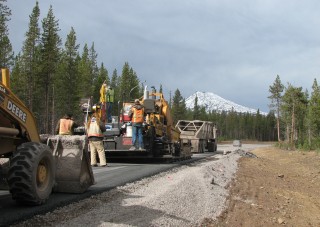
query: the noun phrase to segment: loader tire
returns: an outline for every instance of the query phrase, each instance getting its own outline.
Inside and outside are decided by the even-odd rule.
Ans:
[[[53,156],[51,151],[49,147],[44,144],[32,142],[28,142],[23,144],[18,147],[11,160],[10,167],[8,175],[8,182],[11,194],[13,199],[20,203],[30,205],[40,205],[45,203],[51,193],[54,184],[55,176],[55,168]]]

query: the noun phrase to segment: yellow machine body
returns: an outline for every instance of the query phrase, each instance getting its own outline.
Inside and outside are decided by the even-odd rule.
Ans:
[[[19,202],[28,204],[37,205],[44,203],[49,197],[52,190],[62,192],[75,193],[79,193],[83,192],[94,183],[94,179],[87,152],[87,140],[86,136],[46,136],[45,139],[40,137],[34,116],[24,103],[14,94],[10,88],[10,78],[8,69],[1,69],[0,94],[0,179],[0,187],[7,184],[13,198]]]

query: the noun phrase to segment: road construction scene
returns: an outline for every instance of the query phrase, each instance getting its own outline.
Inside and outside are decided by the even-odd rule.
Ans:
[[[125,162],[138,163],[142,161],[150,163],[156,162],[160,164],[167,163],[176,163],[191,162],[193,153],[217,152],[216,135],[216,126],[210,122],[198,121],[179,121],[175,127],[171,114],[170,108],[162,93],[158,93],[154,89],[150,93],[145,86],[144,97],[136,99],[132,102],[123,102],[118,115],[109,117],[108,107],[105,101],[106,92],[105,83],[101,86],[100,99],[104,102],[94,103],[91,98],[83,99],[80,105],[84,124],[73,128],[73,116],[66,115],[58,121],[56,129],[57,135],[39,134],[34,115],[26,106],[12,91],[10,85],[9,69],[2,69],[1,94],[1,143],[3,147],[1,151],[1,190],[8,190],[17,206],[44,206],[52,200],[52,193],[65,193],[80,194],[88,196],[92,194],[90,187],[98,183],[94,173],[95,167],[110,167],[115,160]],[[102,152],[100,152],[97,143],[101,143]],[[139,105],[143,108],[139,113]],[[188,136],[182,136],[186,131]],[[156,171],[162,171],[163,167]],[[133,110],[138,107],[138,111]],[[134,177],[142,177],[138,175]],[[7,224],[11,222],[3,222]]]
[[[0,0],[0,226],[108,226],[115,227],[184,226],[188,227],[279,226],[320,226],[320,201],[318,193],[320,185],[320,88],[317,77],[319,73],[318,28],[318,2],[311,0],[304,2],[293,1],[288,4],[282,1],[227,1],[134,1],[68,1]]]
[[[103,102],[95,103],[91,98],[83,99],[80,106],[84,124],[73,128],[71,124],[73,116],[66,116],[59,120],[56,129],[57,135],[39,134],[33,115],[23,103],[10,89],[10,77],[7,69],[3,69],[1,87],[1,145],[1,188],[0,192],[1,210],[1,225],[26,226],[49,225],[82,225],[95,226],[102,221],[107,225],[126,223],[131,226],[169,225],[174,226],[192,226],[196,225],[217,226],[226,222],[238,223],[238,219],[229,219],[225,212],[233,213],[232,208],[226,208],[226,203],[237,204],[237,200],[227,200],[228,190],[236,196],[242,185],[231,187],[239,164],[264,157],[269,159],[281,155],[274,147],[274,143],[246,142],[239,140],[228,141],[218,143],[218,127],[214,122],[195,120],[180,120],[174,125],[170,108],[162,93],[158,93],[155,89],[150,93],[145,86],[144,96],[129,102],[122,102],[118,115],[112,115],[109,121],[107,104]],[[290,206],[281,209],[284,215],[276,216],[269,220],[269,224],[277,224],[290,223],[292,217],[300,209],[288,210],[294,203],[291,197],[287,197]],[[264,164],[260,162],[248,166],[241,171],[251,171],[252,176],[256,175],[262,182],[266,176],[266,172],[260,172],[255,169],[257,165],[271,165],[261,159]],[[138,200],[126,208],[119,204],[137,194],[147,198],[141,207],[133,204],[143,202]],[[86,213],[95,212],[98,218],[92,222],[86,222],[91,218],[83,214],[83,207],[87,207]],[[97,200],[101,202],[111,197],[111,201],[94,211],[93,207]],[[127,219],[126,215],[132,212],[144,213],[143,221],[139,217]],[[277,176],[279,180],[290,174],[286,172],[288,167],[284,165]],[[193,208],[197,204],[202,207],[205,203],[205,211],[199,213]],[[243,216],[243,223],[255,224],[257,219],[247,219]],[[158,200],[166,193],[165,200],[155,207],[153,202]],[[196,194],[196,204],[180,197],[191,197]],[[179,207],[183,204],[184,208],[193,211],[186,215]],[[292,153],[303,169],[303,164],[296,154]],[[134,127],[141,127],[141,139]],[[143,112],[132,110],[143,105]],[[167,182],[168,178],[175,181],[174,186]],[[99,212],[112,209],[107,215]],[[246,191],[245,197],[256,191]],[[306,158],[319,158],[309,154]],[[193,172],[190,168],[197,168],[197,173]],[[179,203],[172,203],[171,200],[179,200]],[[311,219],[312,224],[320,219]],[[56,213],[51,215],[45,214],[52,211]],[[135,120],[141,115],[143,120]],[[168,210],[176,210],[169,215]],[[97,143],[101,143],[101,152]],[[312,179],[313,189],[316,184]],[[188,190],[182,193],[185,189],[188,184]],[[199,184],[205,186],[199,188]],[[261,190],[266,186],[260,186]],[[274,182],[276,188],[278,183]],[[286,187],[290,187],[287,182]]]

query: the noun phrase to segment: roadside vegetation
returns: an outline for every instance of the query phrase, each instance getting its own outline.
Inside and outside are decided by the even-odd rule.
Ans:
[[[277,123],[277,138],[279,147],[292,150],[296,149],[311,150],[318,150],[320,146],[320,88],[316,79],[314,79],[311,94],[306,89],[304,92],[302,87],[296,87],[289,83],[285,87],[282,83],[278,74],[274,82],[269,88],[271,104],[270,107],[276,113]]]

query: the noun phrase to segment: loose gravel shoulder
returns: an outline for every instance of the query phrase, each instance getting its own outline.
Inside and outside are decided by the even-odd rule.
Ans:
[[[241,154],[238,152],[233,151],[211,157],[201,161],[182,166],[160,174],[132,183],[92,197],[56,210],[45,215],[39,215],[27,221],[21,223],[15,226],[109,226],[198,226],[206,220],[215,220],[220,213],[225,209],[226,200],[228,193],[228,188],[237,170],[237,161]]]

